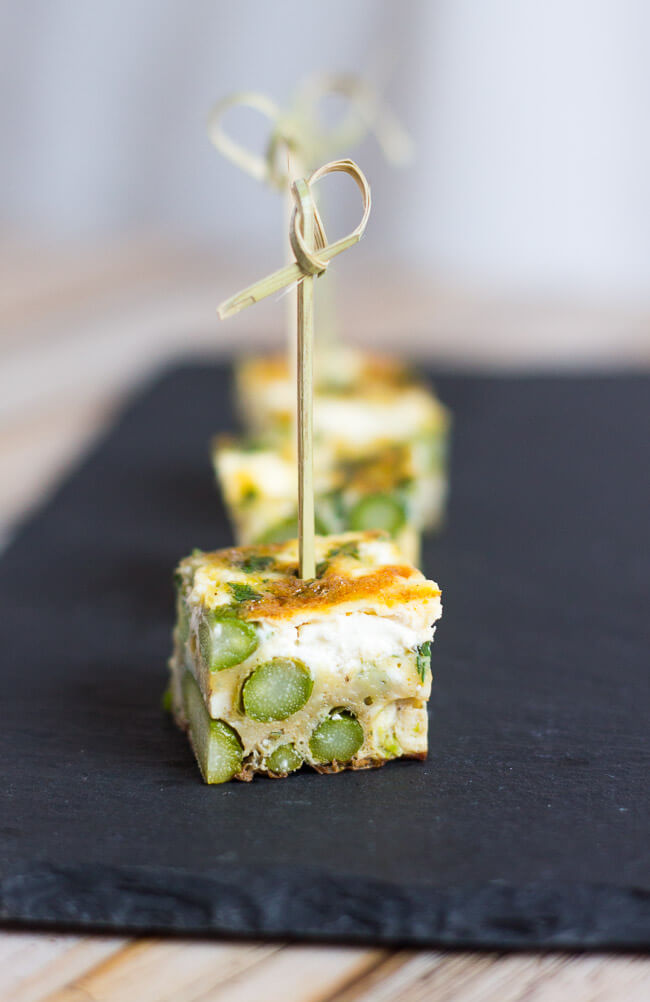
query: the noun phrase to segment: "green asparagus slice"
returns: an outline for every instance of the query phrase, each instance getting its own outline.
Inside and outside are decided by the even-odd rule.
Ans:
[[[239,664],[251,655],[258,646],[257,632],[254,625],[230,615],[220,615],[212,611],[206,615],[199,625],[199,646],[203,660],[210,671],[219,671]]]
[[[312,692],[313,682],[308,668],[300,660],[288,658],[277,657],[258,666],[245,682],[242,691],[242,701],[244,710],[251,719],[262,722],[282,720],[297,712],[308,700]]]
[[[278,775],[286,775],[300,768],[302,764],[302,758],[295,748],[293,744],[285,744],[277,747],[266,760],[266,766],[269,771]]]
[[[186,672],[183,679],[183,697],[193,746],[203,777],[208,784],[226,783],[242,768],[243,748],[240,740],[235,730],[223,721],[210,719],[200,691],[196,682],[190,673]]]
[[[323,763],[334,761],[347,762],[354,756],[363,743],[364,738],[363,729],[355,717],[347,711],[335,711],[330,716],[320,723],[313,733],[310,742],[310,749],[316,761]]]
[[[324,535],[337,533],[345,531],[346,525],[346,515],[340,491],[336,491],[319,497],[316,501],[316,511],[315,520],[318,527],[317,533]]]
[[[177,638],[179,647],[183,648],[188,640],[190,627],[189,612],[182,592],[179,587],[177,591]]]
[[[398,499],[388,494],[375,494],[362,498],[350,511],[349,522],[351,530],[383,529],[391,534],[395,533],[405,525],[406,515],[404,507]]]
[[[272,543],[279,543],[298,538],[298,519],[296,514],[270,526],[255,542],[263,544]],[[327,527],[320,518],[316,514],[315,521],[315,531],[317,535],[323,535],[327,534]]]

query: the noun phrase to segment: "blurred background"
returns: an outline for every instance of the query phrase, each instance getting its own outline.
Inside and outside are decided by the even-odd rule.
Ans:
[[[372,133],[350,152],[367,173],[373,187],[374,209],[363,244],[334,262],[341,324],[348,337],[448,365],[529,368],[647,366],[650,356],[650,5],[644,0],[546,0],[329,0],[321,4],[283,0],[192,0],[1,0],[0,5],[0,319],[3,512],[13,512],[81,446],[135,381],[173,355],[279,343],[285,304],[271,301],[219,326],[214,313],[220,300],[283,263],[285,232],[282,198],[226,161],[207,139],[206,118],[213,101],[239,89],[262,91],[284,107],[312,71],[358,72],[374,83],[415,144],[414,161],[400,169],[388,163]],[[268,134],[265,120],[251,112],[232,113],[227,127],[253,149],[263,150]],[[336,191],[328,204],[334,237],[356,224],[358,207]],[[335,121],[341,110],[334,101],[322,114]]]

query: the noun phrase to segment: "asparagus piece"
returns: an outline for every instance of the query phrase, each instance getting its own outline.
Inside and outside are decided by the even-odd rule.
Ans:
[[[179,645],[184,646],[188,639],[190,630],[190,620],[187,605],[179,585],[177,585],[177,626],[176,626]]]
[[[304,706],[312,693],[313,681],[309,670],[300,660],[288,658],[277,657],[258,666],[245,682],[242,691],[242,700],[244,711],[251,719],[262,722],[266,722],[286,719]]]
[[[298,518],[296,514],[274,524],[267,529],[257,541],[259,544],[278,543],[282,543],[298,537]],[[327,535],[327,528],[321,519],[316,514],[315,519],[315,530],[318,535]]]
[[[326,763],[334,761],[343,762],[349,761],[356,753],[363,743],[364,737],[363,729],[354,715],[347,711],[332,711],[329,717],[320,723],[313,733],[310,742],[310,749],[317,762]]]
[[[266,760],[266,767],[272,774],[284,776],[299,769],[302,764],[303,760],[295,748],[293,744],[285,744],[277,747]]]
[[[350,527],[354,530],[382,529],[394,535],[405,524],[406,516],[404,507],[398,499],[389,494],[373,494],[361,499],[350,511],[349,520]]]
[[[213,784],[226,782],[242,769],[243,747],[239,737],[234,729],[224,721],[210,719],[200,691],[192,675],[187,671],[183,678],[183,696],[186,716],[189,724],[190,739],[203,776],[207,783]]]
[[[210,671],[219,671],[241,663],[253,653],[258,645],[257,631],[254,626],[231,615],[219,615],[212,612],[205,615],[199,626],[199,646],[203,660]]]

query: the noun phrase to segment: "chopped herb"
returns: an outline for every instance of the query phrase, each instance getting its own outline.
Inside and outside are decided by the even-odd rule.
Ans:
[[[316,577],[319,578],[323,576],[327,570],[329,566],[329,561],[325,560],[320,562],[316,565]]]
[[[418,674],[422,682],[424,682],[427,668],[430,667],[431,651],[431,642],[427,641],[418,647],[416,653],[416,662]]]
[[[247,584],[236,582],[229,582],[228,586],[236,602],[243,602],[252,601],[260,598],[259,592],[257,592]]]
[[[179,591],[183,586],[184,582],[184,578],[182,572],[176,569],[173,576],[174,587]]]
[[[348,556],[356,559],[360,559],[358,543],[350,541],[335,547],[334,547],[328,551],[327,556],[330,559],[339,556]]]
[[[253,573],[271,568],[275,563],[274,557],[267,555],[257,555],[253,554],[244,558],[238,565],[245,573]]]
[[[318,386],[318,389],[321,393],[334,396],[349,395],[351,391],[351,387],[349,381],[339,380],[335,378],[324,379]]]
[[[261,438],[249,438],[251,439],[241,440],[237,443],[240,451],[245,452],[254,452],[261,451],[269,447]]]
[[[260,495],[258,488],[250,484],[243,492],[240,499],[240,503],[244,505],[249,504],[256,500]]]
[[[349,482],[359,475],[363,475],[368,464],[374,460],[365,458],[357,459],[343,459],[339,461],[339,467],[341,476],[344,482]]]

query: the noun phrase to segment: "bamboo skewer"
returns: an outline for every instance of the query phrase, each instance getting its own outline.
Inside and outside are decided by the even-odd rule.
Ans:
[[[287,156],[287,178],[286,193],[284,197],[286,228],[286,258],[289,263],[293,263],[294,257],[290,238],[295,202],[292,187],[294,181],[307,175],[308,171],[299,152],[287,144],[286,148]],[[290,385],[295,385],[297,377],[297,358],[295,340],[295,325],[298,306],[298,289],[289,287],[287,291],[285,307],[285,347]],[[294,443],[297,442],[297,409],[293,406],[291,414],[291,419]]]
[[[295,180],[290,188],[295,205],[290,226],[290,240],[295,262],[260,280],[218,306],[218,317],[223,320],[288,285],[299,282],[297,316],[297,386],[298,506],[300,576],[304,579],[315,578],[315,533],[313,467],[313,389],[314,279],[325,271],[334,257],[359,241],[365,230],[371,207],[370,187],[361,169],[351,159],[330,162],[318,169],[308,178]],[[355,180],[363,199],[363,215],[360,223],[351,233],[332,244],[328,244],[321,218],[313,198],[312,186],[325,175],[337,172],[346,173]]]
[[[367,133],[373,133],[386,160],[393,165],[405,165],[412,159],[413,147],[409,136],[380,96],[378,88],[357,74],[343,73],[316,73],[301,82],[287,106],[281,107],[263,93],[243,91],[226,96],[211,109],[208,120],[208,134],[213,144],[225,157],[258,181],[289,194],[291,182],[325,158],[359,143]],[[270,126],[266,148],[262,154],[254,152],[232,137],[223,124],[225,116],[236,109],[249,109],[264,117]],[[334,351],[338,342],[334,289],[330,278],[323,293],[319,330],[319,347],[322,358]],[[289,347],[289,374],[295,376],[293,332],[296,303],[295,293],[290,290],[287,300],[287,339]],[[343,102],[343,115],[334,125],[328,125],[323,116],[323,101],[334,96]],[[289,198],[289,214],[294,206]]]
[[[314,209],[316,229],[316,246],[322,244],[317,254],[308,249],[295,223],[295,211],[290,233],[291,244],[296,260],[224,301],[218,308],[218,317],[222,320],[300,280],[305,275],[321,275],[333,258],[359,241],[366,227],[371,207],[370,187],[360,168],[352,160],[339,160],[327,164],[313,173],[306,182],[309,187],[328,173],[343,172],[353,177],[362,194],[364,205],[364,212],[361,222],[350,234],[331,244],[327,244],[319,213]]]
[[[299,561],[301,579],[311,579],[315,577],[315,523],[313,469],[313,353],[314,317],[314,275],[305,275],[298,286],[297,303],[297,373],[298,407],[297,421],[298,495]],[[307,247],[313,250],[315,235],[315,207],[310,190],[304,179],[297,179],[291,187],[299,199],[302,235]]]

